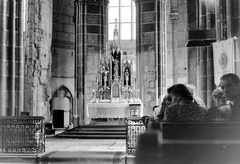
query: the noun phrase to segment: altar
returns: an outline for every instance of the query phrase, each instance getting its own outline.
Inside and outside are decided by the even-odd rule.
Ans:
[[[143,116],[143,104],[141,103],[91,103],[87,104],[87,116],[92,119],[101,118],[123,118],[132,117],[134,116],[139,117]],[[137,107],[133,109],[132,106],[136,106]]]
[[[128,117],[143,117],[143,106],[142,102],[139,98],[140,91],[137,86],[136,69],[136,57],[133,55],[123,55],[122,51],[119,44],[117,28],[114,31],[114,41],[111,43],[110,48],[111,51],[110,54],[105,54],[100,57],[98,68],[98,73],[96,79],[97,87],[93,89],[93,93],[91,101],[86,105],[86,113],[88,120],[107,119],[118,120],[124,121]]]

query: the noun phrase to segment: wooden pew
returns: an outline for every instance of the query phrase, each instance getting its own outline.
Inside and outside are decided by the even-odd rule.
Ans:
[[[140,135],[138,145],[137,143],[136,158],[135,163],[138,164],[162,164],[160,163],[167,164],[240,164],[240,123],[220,122],[212,123],[214,122],[186,122],[170,123],[165,122],[163,123],[154,123],[147,132]]]
[[[179,140],[184,139],[192,140],[201,139],[212,139],[216,140],[217,139],[219,140],[240,139],[240,122],[154,122],[150,124],[149,130],[161,130],[163,133],[163,139],[175,139]]]

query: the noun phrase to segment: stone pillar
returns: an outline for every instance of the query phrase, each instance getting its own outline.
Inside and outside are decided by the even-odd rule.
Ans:
[[[0,61],[0,85],[1,89],[0,100],[0,116],[19,116],[23,108],[23,85],[24,67],[23,44],[23,1],[7,1],[3,0],[5,1],[0,1],[0,21],[1,19],[0,28],[1,32],[0,33],[0,39],[1,37],[0,46],[1,50],[0,52],[1,56]]]
[[[233,6],[232,8],[232,4],[234,4],[234,0],[226,0],[226,12],[227,26],[227,30],[228,28],[227,33],[227,38],[232,38],[233,36],[231,35],[235,33],[234,32],[233,30],[235,29],[232,29],[232,22],[234,17],[232,17],[234,13],[233,10],[234,12]]]
[[[206,90],[207,100],[206,104],[209,108],[212,104],[212,92],[215,88],[214,79],[214,68],[213,51],[213,46],[208,46],[207,49],[207,58],[205,62],[206,62],[207,76],[207,86]],[[216,27],[215,22],[216,22],[215,15],[215,1],[206,1],[206,29],[208,30],[213,29]]]
[[[203,47],[200,47],[200,72],[200,77],[199,88],[198,88],[201,94],[200,94],[202,98],[206,104],[207,108],[211,106],[211,94],[214,88],[214,79],[213,60],[213,47],[211,46],[207,46]],[[202,30],[209,30],[213,28],[215,28],[215,2],[206,0],[200,0],[200,5],[199,3],[200,8],[199,12],[200,20],[199,18],[200,22],[199,21],[200,26],[199,29]]]
[[[25,84],[24,93],[24,110],[29,111],[31,116],[44,116],[46,121],[50,121],[50,116],[49,101],[51,97],[50,76],[51,78],[51,53],[52,31],[52,5],[53,7],[52,0],[28,0],[26,13],[26,26],[24,42],[25,58],[25,77],[24,86]]]
[[[101,56],[105,52],[106,48],[107,34],[107,6],[110,0],[75,0],[76,10],[76,29],[77,27],[76,34],[76,65],[75,69],[77,70],[76,76],[77,82],[76,80],[77,103],[77,113],[80,117],[80,123],[82,124],[86,122],[86,116],[87,112],[86,107],[87,103],[90,102],[91,97],[93,89],[97,89],[97,83],[96,79],[98,72],[98,67]]]
[[[188,50],[187,55],[188,53],[188,83],[196,86],[197,89],[199,85],[199,79],[199,59],[199,48],[197,47],[189,47]],[[195,31],[199,29],[199,4],[198,0],[187,0],[187,6],[188,24],[188,30],[191,31]]]
[[[173,69],[172,67],[173,73],[172,71],[173,77],[173,84],[177,84],[178,82],[178,67],[177,60],[178,53],[177,55],[178,43],[176,37],[176,28],[178,24],[179,16],[178,5],[178,1],[176,0],[172,0],[170,1],[171,11],[170,15],[171,17],[171,23],[172,31],[171,35],[172,51],[172,63]]]
[[[136,10],[137,20],[136,24],[137,28],[136,32],[136,46],[137,56],[139,63],[137,72],[138,76],[138,85],[141,93],[139,97],[143,100],[144,106],[144,115],[148,114],[152,114],[152,110],[153,106],[157,104],[161,96],[166,93],[166,25],[166,14],[165,16],[166,8],[166,4],[165,0],[147,0],[149,1],[141,0],[136,0]]]

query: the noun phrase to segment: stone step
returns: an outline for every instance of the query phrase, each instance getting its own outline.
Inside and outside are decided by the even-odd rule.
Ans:
[[[125,139],[126,137],[126,126],[124,125],[82,125],[69,130],[67,130],[59,134],[55,135],[55,137],[60,138],[80,138],[102,139],[112,139],[110,138],[117,139]]]
[[[63,135],[58,135],[57,138],[70,138],[85,139],[126,139],[126,135],[102,135],[104,134],[99,135],[95,135],[87,134],[84,135],[80,134],[82,135],[78,134],[71,134],[73,135],[65,134],[61,134]]]

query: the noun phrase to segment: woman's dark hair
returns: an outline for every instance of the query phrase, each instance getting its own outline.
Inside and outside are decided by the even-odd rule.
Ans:
[[[172,85],[173,89],[172,87],[169,93],[174,94],[172,95],[176,95],[188,100],[193,101],[193,97],[191,93],[187,87],[183,84],[177,84],[173,86]]]
[[[173,85],[167,89],[167,93],[170,94],[172,92],[176,85]]]

